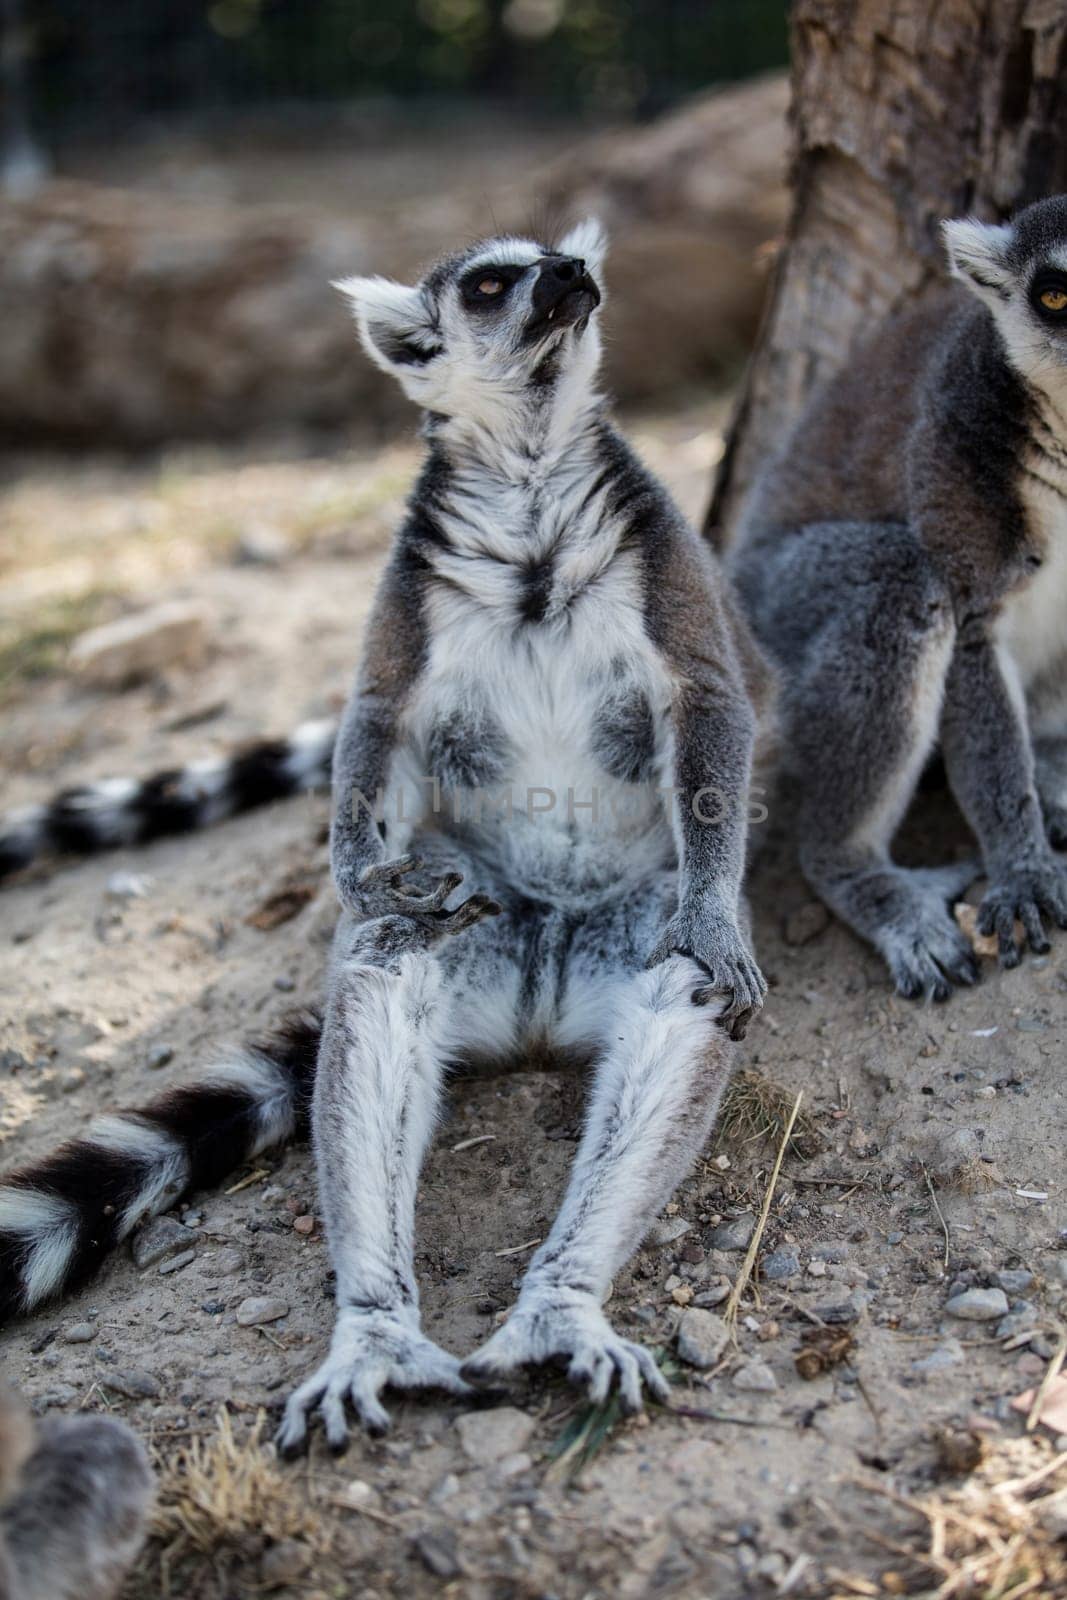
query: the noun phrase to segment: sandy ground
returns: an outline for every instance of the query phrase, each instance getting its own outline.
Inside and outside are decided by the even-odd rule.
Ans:
[[[1051,1434],[1019,1446],[1022,1425],[1007,1403],[1045,1371],[1067,1282],[1063,1165],[1066,944],[935,1009],[895,1000],[878,960],[813,910],[774,815],[752,889],[759,951],[772,989],[745,1046],[746,1064],[803,1102],[813,1126],[802,1151],[787,1154],[762,1245],[796,1270],[745,1295],[736,1341],[707,1373],[681,1365],[674,1403],[707,1416],[652,1415],[617,1427],[575,1479],[550,1454],[585,1410],[558,1380],[541,1375],[516,1389],[502,1418],[437,1401],[395,1403],[393,1435],[332,1462],[322,1447],[271,1481],[314,1513],[315,1528],[224,1530],[207,1554],[150,1545],[127,1595],[573,1597],[934,1592],[938,1573],[914,1564],[915,1524],[883,1494],[945,1495],[938,1428],[976,1426],[991,1452],[1039,1466],[1055,1449]],[[0,621],[9,649],[0,745],[11,806],[94,774],[150,770],[337,707],[346,691],[375,574],[414,454],[402,445],[382,457],[323,460],[281,451],[271,460],[190,456],[151,465],[25,463],[6,480]],[[198,836],[40,874],[0,898],[0,1158],[6,1167],[42,1153],[105,1105],[136,1102],[186,1078],[214,1052],[317,996],[332,911],[323,842],[327,804],[318,796],[275,807]],[[212,1438],[225,1405],[242,1440],[261,1406],[271,1411],[322,1354],[332,1324],[325,1250],[314,1216],[314,1178],[306,1149],[268,1157],[234,1193],[197,1195],[177,1215],[189,1226],[187,1261],[137,1269],[124,1249],[90,1288],[3,1335],[3,1369],[41,1411],[106,1409],[127,1417],[167,1461],[196,1437]],[[574,1151],[582,1105],[578,1079],[532,1072],[456,1084],[422,1184],[418,1252],[427,1327],[457,1352],[480,1344],[510,1301],[531,1245],[545,1234]],[[664,1218],[674,1242],[646,1247],[616,1282],[609,1312],[626,1333],[669,1350],[689,1297],[715,1299],[744,1258],[716,1228],[760,1207],[776,1151],[773,1138],[714,1142]],[[60,669],[28,682],[18,674],[19,648],[37,649],[37,617],[107,615],[166,595],[201,605],[213,643],[203,665],[115,695],[80,688]],[[721,407],[635,422],[635,438],[695,515],[718,447]],[[994,1286],[1003,1271],[1013,1321],[960,1321],[945,1313],[950,1291]],[[802,1335],[823,1325],[853,1338],[848,1359],[809,1381],[796,1370]],[[937,800],[927,803],[908,845],[950,853],[963,843],[959,825]],[[295,883],[311,891],[304,910],[268,932],[247,921],[273,892]],[[276,564],[240,564],[234,549],[266,526],[288,542]],[[239,1326],[235,1310],[250,1295],[281,1299],[288,1312],[264,1327]],[[139,898],[108,893],[117,869],[145,875]],[[951,1181],[962,1153],[969,1156],[970,1194]]]

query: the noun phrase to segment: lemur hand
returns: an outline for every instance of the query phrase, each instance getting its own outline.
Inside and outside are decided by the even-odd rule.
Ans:
[[[1067,869],[1049,853],[1033,861],[998,874],[983,897],[978,918],[978,932],[984,935],[997,934],[1001,967],[1013,967],[1019,964],[1020,953],[1015,941],[1014,926],[1016,920],[1021,922],[1031,949],[1039,954],[1048,951],[1049,945],[1042,919],[1048,915],[1060,928],[1067,928]]]
[[[422,869],[422,862],[415,856],[407,855],[390,861],[372,865],[352,874],[349,881],[337,880],[337,889],[343,903],[363,919],[400,915],[426,925],[436,934],[456,934],[486,916],[500,915],[502,907],[487,895],[476,893],[449,910],[444,903],[462,881],[462,873],[445,873],[424,892],[405,887],[405,880]]]
[[[682,906],[671,918],[646,964],[654,967],[677,953],[691,958],[707,972],[709,982],[694,989],[692,997],[694,1004],[707,1004],[718,995],[727,995],[727,1005],[721,1020],[734,1040],[743,1038],[752,1015],[761,1008],[766,991],[766,983],[734,916],[709,898],[701,903]]]

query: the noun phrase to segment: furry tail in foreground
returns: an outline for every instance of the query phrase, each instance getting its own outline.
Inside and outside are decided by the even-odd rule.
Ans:
[[[84,855],[202,829],[231,816],[289,796],[328,785],[337,723],[331,720],[303,723],[285,738],[259,741],[232,753],[160,772],[144,779],[114,778],[62,791],[49,802],[0,818],[0,881],[48,853]]]
[[[49,1298],[83,1283],[95,1273],[108,1253],[144,1219],[169,1209],[185,1192],[217,1185],[233,1168],[291,1137],[306,1135],[320,1032],[319,1019],[305,1015],[290,1019],[272,1039],[242,1049],[192,1083],[174,1089],[141,1108],[100,1116],[91,1122],[84,1136],[0,1180],[0,1323],[29,1312]]]

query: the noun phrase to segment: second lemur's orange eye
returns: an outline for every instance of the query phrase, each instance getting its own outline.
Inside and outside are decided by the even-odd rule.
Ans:
[[[1043,291],[1040,295],[1040,302],[1048,311],[1059,312],[1067,308],[1067,290],[1059,288],[1050,288]]]
[[[486,277],[477,284],[478,293],[484,296],[491,297],[500,294],[504,287],[503,281],[495,277]],[[1067,303],[1067,295],[1064,295],[1064,303]]]

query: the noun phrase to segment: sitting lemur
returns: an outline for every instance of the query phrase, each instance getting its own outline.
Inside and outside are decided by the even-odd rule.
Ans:
[[[366,350],[425,411],[426,460],[376,595],[357,682],[333,751],[332,870],[341,906],[320,1027],[312,1020],[138,1111],[98,1119],[82,1138],[0,1185],[0,1303],[19,1312],[85,1276],[138,1222],[310,1122],[338,1304],[330,1354],[288,1401],[278,1439],[287,1453],[301,1448],[315,1407],[334,1449],[346,1444],[348,1405],[371,1431],[387,1427],[382,1391],[437,1387],[460,1395],[553,1357],[598,1401],[615,1386],[629,1411],[667,1386],[649,1351],[616,1335],[600,1307],[609,1285],[706,1141],[743,1027],[765,995],[741,899],[750,776],[767,671],[704,545],[607,420],[598,388],[601,231],[587,222],[551,246],[523,238],[496,238],[440,261],[414,288],[372,277],[345,282]],[[519,1056],[546,1045],[592,1064],[585,1128],[559,1217],[532,1260],[511,1317],[464,1363],[422,1333],[412,1257],[417,1179],[449,1065]],[[250,754],[240,783],[222,763],[106,794],[90,790],[22,821],[23,856],[64,815],[80,819],[94,840],[144,836],[146,815],[183,825],[237,806],[259,770],[279,787],[297,787],[321,760],[328,731],[312,730],[299,741]]]
[[[1067,927],[1067,869],[1057,852],[1067,838],[1067,197],[1039,201],[1002,226],[961,219],[943,225],[952,271],[959,283],[888,322],[813,399],[782,454],[758,485],[727,558],[749,621],[779,673],[783,764],[799,795],[795,815],[802,868],[827,905],[881,952],[902,995],[941,998],[979,976],[974,951],[950,915],[949,904],[983,869],[989,881],[979,914],[979,932],[996,935],[1003,966],[1018,964],[1017,920],[1034,952],[1048,950],[1044,921]],[[907,871],[892,861],[889,844],[937,744],[955,797],[979,844],[983,863]]]

